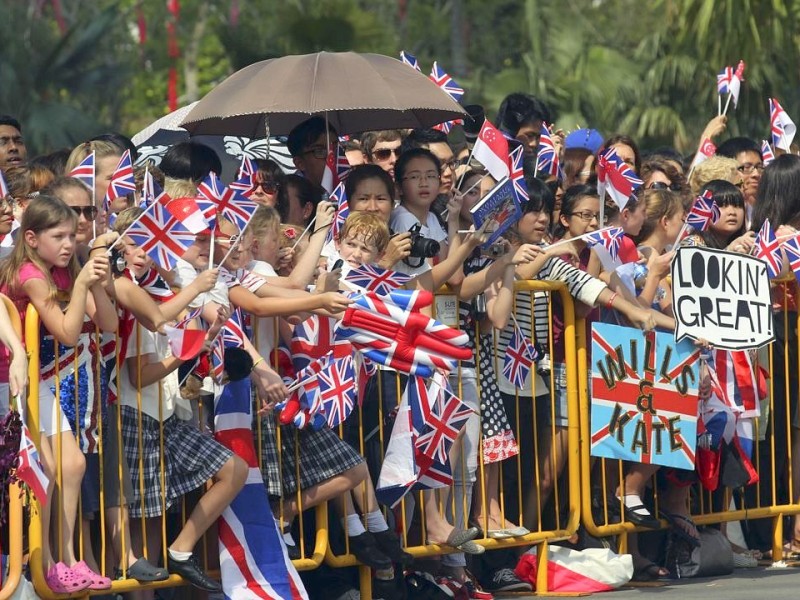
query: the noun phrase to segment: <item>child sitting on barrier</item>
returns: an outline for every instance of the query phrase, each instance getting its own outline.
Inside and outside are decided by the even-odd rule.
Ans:
[[[92,254],[84,267],[79,269],[75,253],[76,215],[71,208],[56,198],[40,195],[30,203],[22,218],[20,239],[11,255],[0,265],[0,289],[16,303],[23,321],[28,302],[36,308],[42,325],[40,350],[43,356],[52,355],[54,342],[64,346],[75,346],[80,338],[87,315],[101,330],[115,331],[117,324],[116,314],[103,286],[109,274],[108,261],[102,247]],[[73,538],[85,461],[61,405],[53,393],[62,364],[51,363],[51,367],[43,372],[39,387],[39,429],[42,434],[40,446],[43,464],[50,481],[47,502],[43,503],[42,518],[43,535],[42,564],[48,586],[56,593],[71,593],[88,588],[103,589],[110,587],[110,580],[92,571],[85,562],[76,560],[73,544]],[[60,461],[60,531],[53,536],[59,543],[57,562],[50,548],[50,522],[53,503],[52,493],[59,473],[56,461]],[[63,368],[73,367],[71,362]]]

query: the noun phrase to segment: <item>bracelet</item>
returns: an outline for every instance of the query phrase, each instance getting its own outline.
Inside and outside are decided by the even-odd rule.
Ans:
[[[89,251],[90,253],[95,250],[102,249],[106,249],[109,247],[106,245],[102,245],[100,246],[93,246]]]
[[[614,292],[606,304],[606,309],[613,309],[613,303],[616,298],[619,294],[616,292]]]
[[[253,371],[258,364],[264,361],[264,358],[261,356],[259,356],[259,358],[255,360],[251,369],[251,373]]]

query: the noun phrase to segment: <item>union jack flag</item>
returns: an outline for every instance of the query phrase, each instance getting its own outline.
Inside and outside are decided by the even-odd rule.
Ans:
[[[524,150],[522,145],[517,145],[511,152],[509,156],[510,172],[509,176],[512,182],[516,201],[520,207],[524,206],[529,200],[528,189],[524,178],[523,165],[523,158]]]
[[[243,315],[240,308],[236,308],[231,314],[229,318],[225,323],[221,330],[220,334],[224,347],[243,347],[245,339],[247,336],[244,325]]]
[[[20,439],[20,443],[16,473],[17,478],[27,484],[30,489],[43,507],[47,502],[47,488],[49,484],[49,479],[45,473],[39,458],[38,451],[31,438],[27,425],[23,421]]]
[[[767,140],[762,140],[761,150],[762,158],[762,164],[766,167],[776,158],[771,147]]]
[[[344,422],[353,410],[356,398],[355,379],[355,371],[352,356],[348,355],[340,359],[335,360],[326,368],[320,371],[317,377],[321,402],[328,425],[332,429]]]
[[[394,290],[402,287],[411,279],[410,275],[368,264],[364,264],[359,267],[349,271],[344,280],[351,283],[358,288],[365,291],[374,292],[379,295],[385,295]]]
[[[338,359],[353,353],[351,343],[334,336],[335,320],[326,316],[313,315],[294,327],[290,345],[293,368],[298,372],[333,351],[333,356]]]
[[[252,159],[245,155],[243,155],[241,164],[237,172],[236,180],[230,184],[230,188],[239,192],[248,199],[253,190],[255,183],[256,168]]]
[[[514,333],[508,345],[504,359],[503,368],[502,372],[506,379],[516,387],[522,389],[533,364],[538,359],[538,354],[535,348],[525,336],[518,324],[515,323]]]
[[[216,227],[216,220],[218,211],[218,207],[222,200],[223,194],[225,190],[224,186],[216,173],[210,172],[208,176],[198,185],[195,201],[203,212],[203,216],[208,224],[208,228],[213,231]]]
[[[434,61],[429,78],[439,87],[458,103],[460,101],[464,94],[464,89],[462,88]]]
[[[405,64],[415,69],[416,70],[422,72],[418,61],[416,57],[405,51],[400,51],[400,60]]]
[[[708,372],[710,376],[712,385],[712,392],[722,401],[741,416],[747,418],[760,416],[758,381],[753,369],[753,365],[748,351],[731,351],[720,349],[716,349],[712,351],[713,364],[709,365]]]
[[[634,171],[617,155],[616,150],[612,147],[598,157],[597,165],[598,183],[598,188],[601,204],[604,200],[605,194],[609,193],[621,210],[625,207],[629,199],[643,184]]]
[[[789,265],[800,283],[800,233],[783,242],[783,248],[789,263]]]
[[[328,153],[321,183],[321,185],[329,194],[333,194],[335,189],[345,180],[350,170],[350,165],[343,147],[337,143],[331,147]]]
[[[147,170],[144,177],[142,192],[141,197],[140,208],[145,209],[158,199],[165,193],[163,190],[155,180],[152,174]],[[168,199],[164,203],[168,202]]]
[[[157,269],[151,267],[142,277],[135,280],[139,287],[146,291],[156,303],[161,303],[173,299],[175,295],[170,288],[166,281],[162,278]]]
[[[173,269],[180,258],[195,241],[195,235],[168,211],[165,204],[159,201],[152,204],[131,226],[126,233],[157,265],[167,270]]]
[[[5,178],[4,178],[2,170],[0,170],[0,198],[5,198],[10,195],[10,194]]]
[[[134,178],[130,150],[126,150],[123,154],[113,174],[105,196],[104,204],[104,208],[107,212],[111,202],[136,191],[136,186]]]
[[[431,385],[439,387],[438,393],[430,393],[434,390],[429,390],[429,395],[433,395],[434,399],[425,423],[425,428],[415,441],[416,458],[417,464],[425,470],[426,459],[444,464],[448,464],[450,450],[456,438],[468,419],[474,412],[448,389],[447,385],[434,383]]]
[[[617,261],[621,244],[624,234],[624,230],[619,227],[608,227],[595,231],[584,239],[588,247],[596,245],[600,245],[606,250],[611,257],[613,261]]]
[[[733,67],[727,66],[717,75],[717,87],[719,95],[724,95],[730,93],[730,84],[734,75]]]
[[[248,200],[246,196],[235,189],[228,187],[224,192],[217,207],[217,212],[236,225],[239,231],[243,232],[259,205],[255,202]]]
[[[540,133],[536,166],[536,172],[544,172],[551,176],[557,177],[560,181],[564,179],[563,171],[560,165],[559,158],[552,137],[552,133],[546,123],[542,123]]]
[[[88,155],[75,167],[71,170],[68,176],[79,179],[94,195],[95,185],[95,152],[93,151]]]
[[[796,127],[794,123],[776,99],[770,98],[769,100],[771,133],[773,146],[784,150],[790,153],[790,147],[796,132]]]
[[[338,238],[340,232],[343,227],[346,220],[349,215],[349,206],[344,183],[342,182],[334,189],[329,198],[329,201],[335,203],[335,213],[333,222],[326,236],[325,244],[329,244]]]
[[[204,306],[200,306],[195,308],[184,316],[181,320],[176,323],[175,328],[185,328],[189,323],[195,319],[200,317]]]
[[[698,231],[706,231],[710,225],[716,223],[720,216],[719,208],[714,199],[711,190],[706,190],[701,196],[697,196],[686,218],[686,224]]]
[[[755,256],[766,263],[770,278],[775,278],[779,276],[782,270],[783,262],[779,243],[768,219],[767,218],[762,226],[756,238],[755,245]]]

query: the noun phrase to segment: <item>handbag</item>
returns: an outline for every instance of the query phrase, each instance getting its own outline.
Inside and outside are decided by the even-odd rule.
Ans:
[[[701,542],[699,547],[693,548],[688,542],[672,534],[668,537],[665,566],[670,572],[670,576],[674,578],[706,577],[728,575],[734,571],[733,553],[729,540],[716,528],[700,528],[699,533]]]

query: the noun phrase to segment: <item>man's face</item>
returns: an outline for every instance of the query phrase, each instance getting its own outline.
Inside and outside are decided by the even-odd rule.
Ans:
[[[745,198],[748,203],[754,203],[762,173],[764,168],[761,156],[756,151],[745,151],[737,154],[736,159],[739,164],[737,169],[743,179],[742,192]]]
[[[336,137],[332,135],[328,136],[324,132],[315,141],[303,148],[301,154],[293,159],[295,166],[302,171],[307,179],[316,185],[321,185],[328,153],[328,147],[326,138],[329,137],[332,143],[336,143]]]
[[[386,171],[394,179],[394,166],[399,155],[399,151],[401,144],[401,139],[391,141],[378,141],[375,145],[370,154],[370,162],[378,165]]]
[[[453,181],[455,170],[455,166],[454,155],[449,145],[444,142],[438,142],[429,145],[428,149],[438,158],[441,163],[441,174],[439,194],[445,194],[449,193],[453,186]]]
[[[8,125],[0,125],[0,168],[9,167],[14,167],[24,165],[27,159],[27,150],[22,136],[19,130],[12,126]]]

